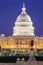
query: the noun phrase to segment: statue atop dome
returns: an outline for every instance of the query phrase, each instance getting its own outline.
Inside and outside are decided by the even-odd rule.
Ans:
[[[25,8],[25,3],[23,3],[23,8]]]

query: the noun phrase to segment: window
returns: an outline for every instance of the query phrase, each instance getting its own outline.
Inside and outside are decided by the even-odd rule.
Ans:
[[[18,39],[16,39],[16,44],[18,44]]]

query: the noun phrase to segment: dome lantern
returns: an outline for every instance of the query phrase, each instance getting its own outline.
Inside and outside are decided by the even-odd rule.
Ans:
[[[22,13],[20,14],[27,14],[26,11],[25,4],[23,2]]]

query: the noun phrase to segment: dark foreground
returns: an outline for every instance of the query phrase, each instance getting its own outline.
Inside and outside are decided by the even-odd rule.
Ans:
[[[7,62],[9,63],[5,62],[7,63],[4,62],[0,62],[0,65],[43,65],[43,61],[38,61],[34,58],[36,57],[29,57],[28,61],[21,60],[23,61],[17,60],[15,64],[14,60],[13,62]],[[11,57],[10,60],[12,60]],[[1,61],[1,57],[0,59]],[[13,56],[13,58],[14,58],[14,57]],[[3,60],[4,60],[4,59],[3,58]]]
[[[41,61],[43,61],[43,56],[29,56],[31,57],[27,56],[22,56],[18,57],[14,56],[0,56],[0,60],[1,64],[2,62],[6,63],[4,62],[8,63],[7,62],[13,63],[11,62],[16,63],[18,61],[22,61],[20,62],[25,61],[38,61],[36,62]]]
[[[26,61],[28,62],[22,61],[18,61],[15,63],[0,63],[0,65],[43,65],[43,61]]]

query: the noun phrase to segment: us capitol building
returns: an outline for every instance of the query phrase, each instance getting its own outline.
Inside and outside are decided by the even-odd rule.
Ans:
[[[7,37],[3,34],[1,35],[1,37],[0,37],[0,52],[2,53],[0,54],[1,56],[15,56],[15,55],[19,56],[20,55],[20,58],[22,56],[24,57],[24,56],[29,56],[29,54],[31,54],[31,52],[29,51],[34,50],[34,51],[32,51],[32,52],[35,52],[35,54],[34,55],[36,55],[36,56],[43,56],[43,37],[35,36],[35,33],[34,33],[34,27],[33,27],[33,23],[30,16],[27,14],[25,6],[23,3],[22,11],[20,14],[17,18],[15,22],[15,26],[13,27],[13,33],[12,36],[9,36]],[[21,54],[21,55],[20,54]],[[26,55],[27,54],[27,55]]]

